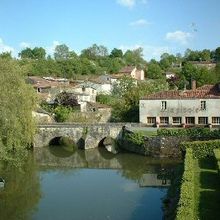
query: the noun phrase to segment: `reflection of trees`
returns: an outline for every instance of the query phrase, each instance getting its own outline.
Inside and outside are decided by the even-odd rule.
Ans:
[[[36,166],[33,159],[32,154],[30,156],[22,167],[18,168],[8,166],[1,170],[1,172],[6,182],[5,188],[0,194],[0,218],[2,219],[19,220],[23,220],[30,219],[34,209],[38,202],[40,198],[40,185],[39,178]]]

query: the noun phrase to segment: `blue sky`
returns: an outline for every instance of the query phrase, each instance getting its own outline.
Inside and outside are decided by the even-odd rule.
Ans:
[[[0,0],[0,52],[11,50],[14,56],[25,47],[30,47],[41,46],[45,48],[48,54],[52,54],[56,45],[64,43],[71,49],[78,53],[82,50],[90,46],[94,43],[106,46],[110,51],[115,47],[125,50],[130,49],[134,49],[140,46],[144,48],[144,55],[147,60],[154,58],[158,59],[162,53],[167,52],[175,54],[179,52],[182,53],[188,48],[196,50],[206,49],[214,49],[220,46],[220,0],[61,0]]]

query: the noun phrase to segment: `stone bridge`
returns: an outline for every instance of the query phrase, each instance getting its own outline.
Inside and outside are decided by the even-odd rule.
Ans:
[[[122,126],[131,127],[139,127],[141,124],[133,123],[116,123],[94,124],[76,124],[58,123],[53,124],[38,125],[38,131],[35,136],[33,146],[38,147],[48,146],[54,138],[67,137],[72,140],[78,147],[86,149],[98,147],[103,141],[107,137],[111,137],[115,139],[119,138],[122,130]]]

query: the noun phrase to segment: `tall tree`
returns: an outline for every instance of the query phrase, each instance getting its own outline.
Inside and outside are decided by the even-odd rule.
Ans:
[[[55,49],[54,56],[55,60],[66,60],[68,59],[70,54],[69,51],[69,47],[65,44],[60,44],[62,45],[57,45]]]
[[[7,161],[14,161],[18,163],[22,159],[27,156],[26,148],[31,144],[33,140],[34,130],[34,122],[32,116],[32,111],[35,107],[35,95],[34,90],[30,86],[25,83],[22,70],[14,61],[5,59],[0,59],[0,98],[1,102],[0,109],[0,160]]]
[[[113,58],[122,58],[123,57],[123,53],[121,49],[114,48],[111,52],[110,57]]]

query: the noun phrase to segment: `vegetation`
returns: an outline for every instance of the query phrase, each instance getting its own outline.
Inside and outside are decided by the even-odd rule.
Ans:
[[[19,161],[20,161],[27,156],[26,148],[31,146],[32,141],[35,130],[34,122],[32,116],[32,112],[36,105],[36,99],[34,91],[30,86],[25,83],[24,76],[24,71],[15,61],[8,59],[0,59],[0,98],[1,102],[0,109],[0,160],[7,161],[13,161],[15,165],[19,165]]]
[[[192,140],[207,140],[220,139],[220,131],[219,129],[211,130],[208,128],[190,128],[186,129],[178,128],[180,129],[172,128],[170,129],[158,129],[157,132],[158,136],[177,136],[175,137],[185,136],[189,137]]]
[[[214,149],[214,155],[216,160],[217,166],[217,168],[220,176],[220,149]]]
[[[184,171],[182,179],[182,183],[181,187],[180,196],[177,213],[176,219],[178,220],[189,219],[196,219],[195,208],[195,197],[194,178],[195,180],[194,171],[194,170],[193,149],[187,149],[185,157],[184,166]]]
[[[216,149],[220,148],[220,140],[210,140],[208,141],[201,141],[187,142],[183,142],[181,145],[182,150],[191,149],[193,150],[193,157],[196,158],[201,159],[199,158],[204,158],[208,156],[210,157],[215,155],[214,154],[213,150]]]
[[[128,140],[132,142],[133,144],[141,146],[144,144],[144,134],[141,132],[136,132],[128,134]]]

